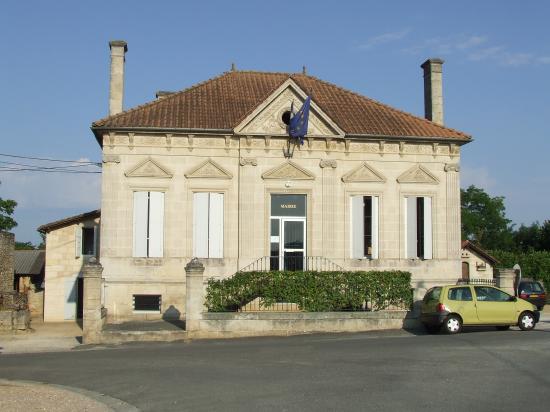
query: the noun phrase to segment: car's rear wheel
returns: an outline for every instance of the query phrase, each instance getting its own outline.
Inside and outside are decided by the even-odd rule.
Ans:
[[[500,326],[497,326],[496,329],[500,331],[505,331],[510,329],[510,326],[508,325],[504,325]]]
[[[462,329],[462,321],[460,317],[456,315],[449,315],[444,323],[445,332],[449,334],[455,334],[459,333]]]
[[[527,311],[522,313],[519,317],[518,321],[518,325],[520,329],[526,331],[531,330],[535,327],[536,321],[535,323],[535,318],[532,312]]]

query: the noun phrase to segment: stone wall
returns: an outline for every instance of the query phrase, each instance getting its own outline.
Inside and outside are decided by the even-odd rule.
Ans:
[[[0,231],[0,292],[4,291],[8,292],[13,291],[14,281],[14,245],[15,239],[14,234],[6,232]]]

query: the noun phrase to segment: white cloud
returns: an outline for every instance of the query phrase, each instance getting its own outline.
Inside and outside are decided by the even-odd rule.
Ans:
[[[481,36],[473,35],[466,38],[461,42],[459,41],[456,45],[457,48],[462,50],[467,49],[469,49],[473,47],[476,47],[482,44],[487,42],[488,40],[487,36]]]
[[[415,54],[428,54],[449,55],[458,53],[464,55],[469,61],[488,61],[503,66],[518,67],[533,63],[544,64],[550,64],[550,56],[538,56],[534,53],[524,51],[520,52],[509,50],[506,46],[498,45],[491,45],[487,36],[481,35],[466,35],[463,34],[444,37],[435,37],[423,40],[419,43],[403,49],[404,52]]]
[[[377,46],[388,43],[400,40],[406,37],[410,31],[410,29],[403,29],[403,30],[385,33],[379,35],[373,36],[366,40],[366,42],[357,47],[364,50],[371,49]]]
[[[482,188],[488,190],[492,188],[496,183],[496,180],[490,176],[488,169],[483,167],[477,168],[473,167],[469,167],[461,166],[461,186],[465,188],[471,185]]]
[[[450,54],[458,50],[463,51],[474,48],[488,41],[488,37],[477,35],[466,35],[462,34],[460,35],[456,35],[444,37],[435,37],[423,40],[422,42],[404,49],[405,52],[414,54],[425,53]]]

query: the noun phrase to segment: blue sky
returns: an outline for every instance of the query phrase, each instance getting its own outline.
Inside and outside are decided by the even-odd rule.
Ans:
[[[230,1],[101,1],[85,2],[63,1],[6,1],[0,14],[0,66],[2,137],[1,153],[29,156],[100,161],[100,150],[89,128],[91,122],[104,116],[108,110],[109,39],[125,39],[128,43],[124,107],[128,108],[153,99],[156,90],[179,90],[228,70],[232,61],[241,69],[296,72],[305,64],[311,74],[412,113],[423,116],[422,72],[419,66],[427,57],[443,57],[445,124],[472,134],[476,141],[464,147],[462,154],[462,185],[476,184],[491,194],[505,196],[508,216],[517,224],[550,219],[550,174],[547,167],[550,150],[550,25],[550,2],[486,1],[443,2],[439,1]],[[77,175],[0,172],[0,196],[20,202],[15,215],[19,225],[14,231],[19,241],[37,241],[36,227],[47,222],[99,207],[99,174]]]

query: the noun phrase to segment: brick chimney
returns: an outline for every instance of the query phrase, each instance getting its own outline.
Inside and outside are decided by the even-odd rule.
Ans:
[[[425,118],[440,125],[444,125],[443,116],[443,102],[442,79],[442,66],[444,62],[442,59],[436,58],[430,58],[424,62],[421,66],[424,72],[424,96]]]
[[[124,72],[125,54],[127,51],[127,42],[120,40],[114,40],[109,42],[111,57],[110,80],[109,109],[109,115],[114,115],[123,111],[124,79]]]

